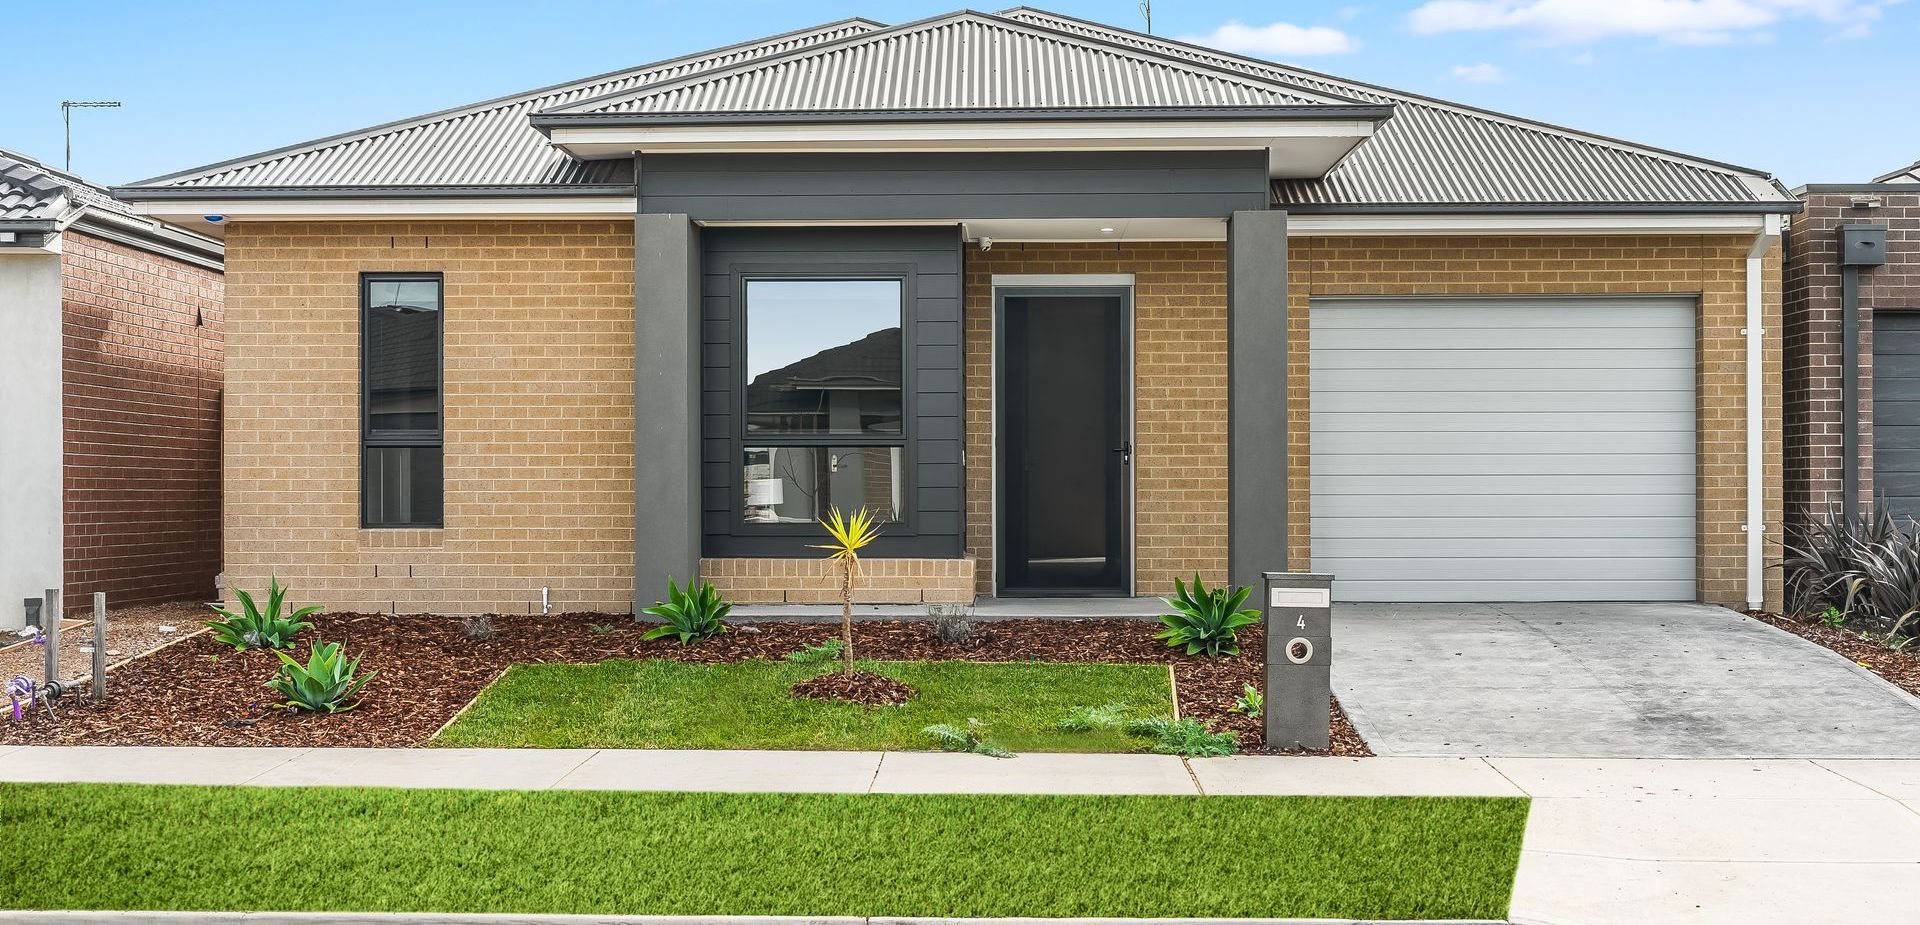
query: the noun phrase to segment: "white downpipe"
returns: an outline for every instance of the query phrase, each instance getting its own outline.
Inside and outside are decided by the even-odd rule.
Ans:
[[[1764,328],[1764,260],[1780,233],[1780,215],[1768,215],[1763,233],[1756,236],[1745,262],[1745,334],[1746,486],[1746,552],[1747,562],[1746,595],[1749,610],[1764,608],[1765,585],[1764,566],[1764,385],[1763,349],[1767,332]]]

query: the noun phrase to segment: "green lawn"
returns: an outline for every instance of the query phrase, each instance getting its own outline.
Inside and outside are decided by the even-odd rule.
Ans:
[[[891,662],[864,665],[914,686],[920,693],[904,706],[879,708],[795,698],[787,689],[794,682],[831,669],[823,666],[761,661],[706,666],[666,660],[613,660],[591,665],[538,664],[513,666],[432,744],[450,746],[811,749],[925,749],[933,744],[920,730],[935,722],[963,725],[970,716],[988,724],[988,736],[1011,751],[1141,751],[1143,743],[1112,730],[1063,734],[1052,727],[1074,707],[1126,703],[1131,716],[1171,715],[1171,682],[1165,665],[933,662]]]
[[[0,860],[0,909],[372,911],[755,915],[1502,918],[1506,912],[1527,812],[1526,800],[1506,798],[1204,797],[757,794],[135,786],[87,784],[0,784],[0,830],[8,834]]]

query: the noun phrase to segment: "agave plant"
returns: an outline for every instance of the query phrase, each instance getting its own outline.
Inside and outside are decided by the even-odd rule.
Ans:
[[[271,581],[266,609],[262,610],[247,591],[235,588],[235,593],[242,607],[238,613],[216,607],[212,608],[224,619],[204,622],[216,639],[241,651],[251,648],[282,649],[290,648],[294,635],[312,626],[305,618],[319,611],[320,607],[310,606],[282,616],[286,590],[274,577]]]
[[[842,592],[843,614],[841,655],[845,674],[853,674],[855,660],[851,624],[851,608],[858,567],[859,551],[879,536],[878,523],[864,507],[847,518],[836,505],[830,509],[828,517],[820,521],[831,537],[832,543],[812,547],[829,551],[829,559],[838,563],[842,570]]]
[[[283,652],[275,651],[282,664],[275,676],[266,683],[268,687],[286,698],[285,707],[312,712],[338,713],[356,708],[360,702],[352,698],[379,672],[358,673],[360,658],[347,659],[341,643],[314,642],[304,664]]]
[[[1250,588],[1242,587],[1231,591],[1227,588],[1207,589],[1196,572],[1190,589],[1175,577],[1176,597],[1162,600],[1174,611],[1159,617],[1166,627],[1155,637],[1166,640],[1169,647],[1185,647],[1186,654],[1227,655],[1238,654],[1237,631],[1259,622],[1262,614],[1256,609],[1242,607],[1252,592]]]
[[[642,613],[662,618],[663,624],[644,633],[642,639],[649,640],[672,635],[683,645],[708,638],[725,630],[723,619],[730,613],[731,604],[725,601],[710,582],[700,581],[697,586],[691,579],[685,590],[680,589],[670,577],[668,600],[646,609]]]

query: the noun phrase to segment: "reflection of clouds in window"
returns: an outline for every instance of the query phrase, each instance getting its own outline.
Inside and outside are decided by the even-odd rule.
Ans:
[[[439,307],[439,283],[434,281],[384,281],[376,280],[369,283],[370,306],[375,309],[388,309],[403,314],[438,311]]]
[[[896,280],[752,280],[747,283],[748,321],[747,377],[749,381],[765,373],[805,360],[833,347],[855,343],[876,332],[898,328],[901,322],[901,283]]]

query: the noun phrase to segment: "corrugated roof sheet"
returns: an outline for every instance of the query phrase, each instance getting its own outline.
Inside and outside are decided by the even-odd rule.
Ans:
[[[931,110],[1348,105],[1355,101],[1246,73],[1030,26],[966,11],[925,21],[855,36],[605,98],[549,110],[555,114],[818,112]]]
[[[1527,204],[1698,203],[1733,204],[1792,200],[1759,173],[1395,91],[1021,7],[1001,16],[1061,31],[1144,48],[1272,80],[1295,83],[1325,93],[1396,106],[1394,115],[1324,178],[1274,181],[1275,198],[1285,204],[1328,207],[1406,204]]]
[[[94,208],[125,215],[131,214],[125,205],[113,199],[105,189],[19,153],[0,149],[0,221],[29,221],[48,220],[61,223],[83,208]]]
[[[855,19],[835,23],[409,119],[149,180],[136,185],[189,187],[308,186],[584,185],[631,182],[631,160],[579,161],[553,145],[527,122],[530,113],[561,106],[880,28],[879,24]]]
[[[1871,182],[1880,183],[1920,183],[1920,161],[1876,178]]]

